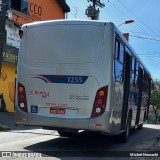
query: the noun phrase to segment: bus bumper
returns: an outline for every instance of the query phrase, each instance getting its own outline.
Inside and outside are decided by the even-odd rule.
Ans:
[[[110,113],[106,112],[101,116],[94,118],[83,118],[79,119],[59,118],[42,116],[34,114],[27,114],[24,112],[19,110],[19,109],[17,110],[16,111],[16,124],[23,125],[35,126],[46,127],[52,127],[56,129],[67,128],[67,129],[84,130],[97,131],[108,132],[109,130],[109,114]]]

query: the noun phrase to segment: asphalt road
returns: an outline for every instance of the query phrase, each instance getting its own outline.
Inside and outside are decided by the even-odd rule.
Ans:
[[[63,159],[67,160],[74,159],[80,160],[79,159],[89,160],[94,159],[108,159],[112,160],[117,159],[127,159],[134,160],[139,159],[143,160],[156,159],[156,160],[160,159],[160,154],[158,158],[148,157],[126,157],[124,158],[120,156],[140,151],[141,152],[153,151],[154,152],[160,151],[160,126],[156,125],[150,125],[146,124],[142,130],[132,130],[129,139],[127,143],[120,143],[115,136],[101,136],[98,134],[92,134],[88,132],[81,132],[79,136],[75,138],[64,138],[60,137],[56,131],[45,130],[41,129],[19,130],[15,130],[7,132],[0,132],[0,151],[3,151],[3,155],[7,150],[7,152],[12,151],[18,154],[14,154],[14,157],[10,158],[4,157],[1,159],[24,159],[26,153],[25,151],[34,152],[38,153],[34,159],[34,160],[39,159],[41,155],[45,157],[42,159]],[[107,157],[109,153],[111,157]],[[34,156],[30,154],[29,156]],[[31,157],[28,159],[32,159]]]

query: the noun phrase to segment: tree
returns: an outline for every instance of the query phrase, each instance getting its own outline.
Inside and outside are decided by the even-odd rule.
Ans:
[[[160,80],[154,80],[153,83],[151,93],[151,101],[150,102],[153,107],[155,113],[156,121],[157,124],[157,110],[160,109]]]

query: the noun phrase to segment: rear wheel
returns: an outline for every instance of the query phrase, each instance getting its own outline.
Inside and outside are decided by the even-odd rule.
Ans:
[[[143,123],[138,125],[138,130],[141,130],[143,127]]]
[[[129,114],[127,121],[126,128],[125,126],[125,131],[121,134],[120,135],[120,141],[124,143],[126,143],[129,137],[131,126],[131,114]]]
[[[141,130],[143,127],[143,123],[142,123],[138,125],[138,130]],[[146,120],[146,109],[145,111],[143,119],[143,122],[147,121]]]
[[[78,136],[78,131],[73,132],[67,131],[58,131],[58,134],[62,137],[74,137]]]

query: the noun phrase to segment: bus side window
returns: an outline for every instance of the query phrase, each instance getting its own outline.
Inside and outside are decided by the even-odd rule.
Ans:
[[[147,93],[148,91],[149,86],[148,79],[148,75],[146,71],[144,71],[143,84],[143,91]]]
[[[139,63],[138,62],[135,58],[136,57],[132,57],[132,64],[131,77],[131,85],[137,88],[139,87],[138,84],[138,79],[139,77],[138,78],[139,74],[139,70],[138,72],[139,67]]]
[[[115,45],[115,58],[118,59],[119,59],[119,44],[118,40],[116,40]]]
[[[131,77],[130,84],[133,86],[135,86],[135,76],[134,72],[135,68],[135,59],[136,58],[132,57],[132,61],[131,70]]]
[[[124,57],[124,47],[116,38],[115,47],[115,64],[114,62],[115,66],[114,69],[115,67],[114,75],[115,73],[115,80],[122,83],[123,81],[123,71],[124,73],[123,69]]]
[[[122,62],[123,64],[124,60],[124,52],[125,48],[124,50],[124,44],[123,46],[120,42],[120,49],[119,58],[120,62]]]
[[[115,60],[115,80],[119,82],[123,82],[123,66],[119,61]]]
[[[139,64],[137,60],[135,62],[135,73],[134,71],[135,75],[135,87],[138,88],[139,87],[138,84],[138,79],[139,81],[138,77],[139,79],[139,74],[138,70],[139,68]]]

